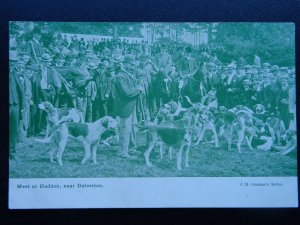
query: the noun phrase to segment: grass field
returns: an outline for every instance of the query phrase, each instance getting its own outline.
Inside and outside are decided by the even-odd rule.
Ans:
[[[79,164],[83,157],[83,148],[80,142],[74,141],[69,141],[66,147],[63,157],[63,167],[49,162],[49,158],[48,151],[52,146],[35,142],[29,138],[23,143],[17,144],[17,153],[18,161],[10,161],[10,178],[86,178],[109,177],[237,177],[280,176],[297,176],[297,159],[296,152],[294,155],[284,156],[274,152],[268,152],[256,150],[252,151],[243,146],[243,153],[239,155],[233,145],[233,151],[228,152],[225,143],[221,144],[221,148],[216,149],[211,145],[205,144],[190,148],[190,168],[185,168],[181,171],[177,170],[176,165],[175,154],[171,162],[166,154],[163,160],[159,161],[159,152],[153,151],[150,158],[154,165],[154,167],[149,168],[145,166],[145,162],[142,154],[139,155],[137,159],[131,161],[118,156],[118,148],[114,147],[110,148],[106,147],[98,147],[97,155],[98,165],[95,165],[90,161],[83,165]],[[137,150],[144,152],[145,146],[141,146]]]

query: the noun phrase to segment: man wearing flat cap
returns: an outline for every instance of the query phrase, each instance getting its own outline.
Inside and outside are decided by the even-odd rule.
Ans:
[[[133,134],[133,116],[139,95],[143,92],[143,88],[141,84],[138,84],[133,74],[137,64],[133,55],[129,54],[125,56],[123,62],[123,67],[117,74],[114,78],[114,94],[115,98],[114,105],[115,114],[120,118],[119,131],[119,155],[129,159],[133,159],[134,157],[129,155],[128,152],[129,143],[130,139]]]

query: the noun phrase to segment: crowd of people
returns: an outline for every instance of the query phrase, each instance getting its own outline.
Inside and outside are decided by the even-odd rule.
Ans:
[[[135,146],[134,130],[132,124],[141,120],[153,120],[165,102],[154,97],[156,90],[154,85],[157,74],[164,74],[163,80],[166,84],[174,82],[179,85],[179,93],[187,79],[193,79],[192,75],[199,69],[203,75],[198,87],[194,91],[199,93],[199,102],[206,105],[216,100],[217,104],[213,110],[217,110],[221,107],[229,109],[239,105],[243,105],[254,111],[255,105],[260,104],[265,107],[265,111],[275,115],[283,121],[284,131],[296,129],[295,67],[281,67],[262,60],[257,56],[253,56],[253,61],[248,62],[243,58],[232,59],[229,63],[222,62],[218,57],[218,50],[207,46],[196,46],[180,43],[154,43],[150,44],[144,41],[140,43],[109,39],[86,40],[75,35],[67,36],[57,32],[50,32],[46,24],[43,26],[36,26],[27,35],[20,36],[15,32],[10,32],[9,55],[10,64],[9,85],[10,150],[10,157],[14,159],[16,143],[26,137],[44,135],[46,126],[46,114],[37,105],[48,100],[54,107],[71,107],[79,109],[83,113],[85,122],[92,122],[106,115],[119,118],[120,154],[125,157],[131,157],[128,153],[128,147],[131,141]],[[177,102],[183,99],[174,99],[168,99]],[[66,73],[73,74],[66,77]],[[163,86],[168,90],[168,85]]]

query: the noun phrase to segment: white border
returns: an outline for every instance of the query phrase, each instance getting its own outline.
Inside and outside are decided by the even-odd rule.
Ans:
[[[297,177],[236,177],[186,178],[66,178],[24,179],[9,179],[9,209],[34,209],[57,208],[150,208],[173,207],[298,207],[298,184]],[[60,188],[32,188],[33,184],[38,186],[41,184],[47,185],[52,184],[60,186]],[[99,187],[78,187],[78,184],[95,185]],[[28,186],[31,188],[18,188],[18,185]],[[67,185],[74,185],[74,188],[63,188]]]

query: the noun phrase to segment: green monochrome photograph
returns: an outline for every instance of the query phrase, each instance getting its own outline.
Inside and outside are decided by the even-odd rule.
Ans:
[[[296,90],[295,77],[295,25],[291,23],[228,23],[182,22],[167,23],[145,22],[80,22],[10,21],[9,26],[9,178],[93,178],[178,177],[297,177]]]

